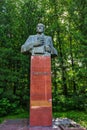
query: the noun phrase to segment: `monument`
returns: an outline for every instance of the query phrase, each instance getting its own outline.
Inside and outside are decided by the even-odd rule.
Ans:
[[[55,48],[53,47],[52,38],[49,36],[44,35],[44,32],[43,34],[45,26],[41,23],[40,22],[37,26],[36,31],[37,29],[37,34],[36,35],[32,35],[28,37],[28,38],[24,44],[23,46],[22,44],[21,51],[22,53],[27,54],[29,53],[33,56],[57,56],[57,52]]]
[[[52,38],[49,36],[44,35],[44,28],[45,26],[41,23],[40,22],[37,26],[37,33],[36,35],[32,35],[28,37],[28,38],[24,44],[21,48],[21,52],[25,54],[31,54],[31,64],[30,81],[30,126],[52,126],[52,103],[51,86],[51,57],[53,57],[57,56],[57,52],[55,48],[53,47]]]
[[[33,35],[28,38],[24,45],[22,45],[21,50],[22,53],[27,54],[31,53],[31,64],[30,87],[30,118],[28,122],[28,119],[23,119],[9,120],[3,121],[5,122],[0,125],[0,130],[86,130],[86,128],[80,126],[80,125],[73,121],[67,118],[62,118],[64,119],[58,118],[52,120],[52,104],[51,85],[51,57],[57,56],[57,52],[55,48],[53,46],[52,39],[50,36],[46,36],[43,34],[44,30],[44,25],[40,23],[40,24],[37,25],[37,35]]]

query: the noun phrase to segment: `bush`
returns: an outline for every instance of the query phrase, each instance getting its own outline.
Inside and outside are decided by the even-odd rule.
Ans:
[[[76,96],[67,97],[63,96],[59,96],[58,98],[53,97],[53,111],[64,111],[73,110],[77,110],[82,111],[82,110],[86,111],[87,109],[87,102],[86,97],[87,95],[74,95]]]
[[[0,116],[4,116],[8,114],[9,113],[10,114],[11,113],[15,113],[15,111],[19,110],[17,109],[18,107],[18,102],[12,102],[14,103],[10,102],[10,100],[6,98],[2,98],[0,101]]]
[[[8,112],[9,109],[10,111],[10,107],[11,105],[8,99],[6,98],[2,98],[0,101],[0,115],[2,116],[7,114]]]

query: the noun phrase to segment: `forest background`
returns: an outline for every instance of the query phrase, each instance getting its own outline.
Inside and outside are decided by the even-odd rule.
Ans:
[[[52,84],[53,106],[53,112],[55,116],[59,112],[80,111],[87,113],[87,0],[48,0],[0,0],[0,117],[2,117],[11,114],[17,114],[24,111],[29,111],[29,106],[30,74],[30,56],[21,54],[20,49],[21,51],[21,45],[23,45],[29,35],[36,34],[36,27],[37,23],[41,23],[45,24],[45,34],[51,36],[53,40],[54,46],[58,52],[58,57],[52,60]]]

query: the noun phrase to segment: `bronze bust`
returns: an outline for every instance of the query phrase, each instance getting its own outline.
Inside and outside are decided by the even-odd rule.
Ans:
[[[25,43],[23,44],[21,48],[21,52],[25,54],[29,53],[34,56],[34,55],[38,55],[51,56],[57,56],[58,54],[57,55],[57,50],[53,47],[52,38],[49,36],[44,35],[44,32],[43,34],[45,26],[41,23],[40,22],[37,26],[37,33],[38,34],[29,36]]]

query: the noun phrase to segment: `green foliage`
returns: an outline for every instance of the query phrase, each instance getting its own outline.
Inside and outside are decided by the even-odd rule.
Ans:
[[[9,100],[5,99],[7,98],[2,98],[4,99],[0,100],[0,115],[2,116],[8,113],[8,109],[9,111],[10,109],[9,110],[10,106]]]
[[[9,114],[12,113],[17,112],[17,110],[16,110],[18,106],[18,103],[16,102],[14,103],[13,101],[13,103],[8,100],[7,98],[4,98],[0,100],[0,115],[3,116],[8,115],[9,112]]]
[[[55,98],[54,96],[53,101],[53,110],[54,112],[63,111],[77,110],[80,111],[87,111],[87,102],[86,98],[87,100],[87,95],[85,94],[83,95],[75,95],[68,97],[66,97],[62,95],[60,97],[60,95]]]

